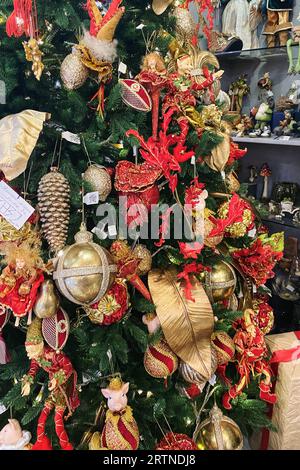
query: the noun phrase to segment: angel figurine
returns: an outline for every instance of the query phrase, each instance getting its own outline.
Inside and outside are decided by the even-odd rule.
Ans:
[[[152,99],[152,127],[153,137],[156,141],[158,137],[159,102],[160,94],[162,89],[167,85],[168,81],[167,74],[167,70],[164,62],[162,58],[158,52],[151,52],[145,56],[142,65],[140,74],[136,78],[147,90],[150,94]]]
[[[4,254],[4,260],[7,266],[3,270],[0,276],[0,300],[1,304],[11,309],[13,313],[17,318],[16,325],[18,325],[21,318],[29,314],[28,324],[31,320],[30,315],[38,293],[38,289],[44,280],[43,269],[45,269],[37,246],[32,247],[29,243],[25,242],[19,245],[8,242],[1,246],[1,249]]]

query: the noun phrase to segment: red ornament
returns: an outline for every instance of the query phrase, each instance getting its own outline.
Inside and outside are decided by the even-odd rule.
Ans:
[[[56,351],[59,351],[63,349],[68,339],[69,335],[70,326],[69,322],[69,318],[66,312],[61,308],[59,309],[54,317],[48,318],[43,319],[42,324],[42,330],[43,336],[46,341],[51,348]]]
[[[37,17],[35,0],[13,0],[14,10],[9,17],[6,24],[6,31],[8,36],[21,37],[24,33],[27,37],[31,36],[35,37],[37,30]]]
[[[124,79],[120,81],[122,98],[125,104],[135,109],[136,110],[146,112],[150,112],[152,108],[152,102],[150,97],[147,91],[137,80],[131,79]]]
[[[10,360],[10,356],[7,350],[6,345],[4,339],[2,335],[2,331],[5,326],[9,320],[10,315],[12,311],[9,310],[4,306],[0,304],[0,364],[7,364]]]
[[[230,336],[226,332],[220,331],[214,332],[211,339],[213,347],[216,350],[218,365],[226,364],[234,357],[235,353],[235,347],[234,342]]]
[[[160,441],[157,445],[155,450],[198,450],[196,443],[188,436],[184,434],[170,432],[165,435],[164,439]]]
[[[126,313],[129,307],[129,298],[127,286],[126,281],[121,279],[117,279],[104,297],[98,302],[90,306],[83,307],[85,311],[88,315],[92,323],[100,325],[110,325],[119,322],[123,317]]]

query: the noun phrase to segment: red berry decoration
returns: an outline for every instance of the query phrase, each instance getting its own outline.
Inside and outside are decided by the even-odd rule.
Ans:
[[[166,434],[163,440],[156,446],[156,450],[198,450],[196,443],[189,437],[188,436],[184,434],[175,433],[169,432],[171,433]]]

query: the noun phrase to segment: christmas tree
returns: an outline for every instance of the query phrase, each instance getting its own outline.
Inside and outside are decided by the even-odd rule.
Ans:
[[[212,409],[215,402],[245,435],[270,423],[266,416],[267,404],[275,401],[264,335],[272,329],[272,313],[265,284],[282,253],[282,235],[268,236],[253,205],[247,200],[235,174],[239,161],[246,153],[231,141],[228,98],[222,90],[218,60],[210,52],[199,50],[198,39],[203,34],[209,42],[213,11],[211,1],[169,1],[123,0],[78,2],[74,0],[31,1],[1,1],[0,79],[6,102],[0,106],[0,166],[3,182],[23,197],[36,211],[18,227],[12,225],[8,214],[1,216],[0,248],[2,257],[0,289],[2,350],[5,342],[8,353],[3,354],[0,369],[0,403],[29,431],[38,448],[65,448],[111,447],[111,430],[103,426],[105,396],[111,411],[124,411],[131,434],[114,445],[121,449],[153,449],[165,437],[159,448],[194,445],[181,436],[170,442],[170,431],[192,437],[197,425],[209,415],[198,412]],[[200,449],[215,445],[203,440],[200,429],[194,436]],[[0,424],[5,426],[9,412],[0,414]],[[72,414],[63,429],[63,414]],[[47,419],[55,407],[54,423]]]

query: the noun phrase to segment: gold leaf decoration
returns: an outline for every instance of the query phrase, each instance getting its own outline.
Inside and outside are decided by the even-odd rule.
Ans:
[[[193,291],[194,302],[186,300],[184,293],[184,284],[177,277],[178,272],[175,267],[162,271],[155,269],[150,272],[148,278],[149,287],[166,340],[170,347],[179,358],[205,377],[210,380],[212,367],[211,362],[211,345],[210,338],[213,331],[214,323],[213,311],[209,300],[200,282],[195,277],[191,279]]]

